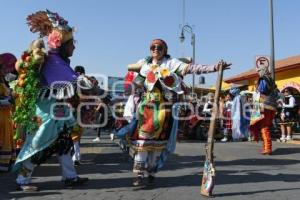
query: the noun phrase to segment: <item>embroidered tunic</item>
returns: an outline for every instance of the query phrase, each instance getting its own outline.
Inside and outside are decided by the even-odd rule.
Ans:
[[[138,108],[138,123],[137,128],[133,136],[133,140],[131,143],[133,147],[136,151],[160,151],[166,148],[166,146],[170,137],[176,135],[178,122],[173,118],[172,113],[174,103],[178,101],[178,97],[184,93],[182,89],[182,81],[185,74],[194,72],[199,73],[215,72],[214,66],[198,65],[189,65],[173,58],[163,58],[161,65],[154,64],[145,60],[140,60],[139,63],[143,63],[139,74],[134,81],[137,84],[145,87],[146,91]]]

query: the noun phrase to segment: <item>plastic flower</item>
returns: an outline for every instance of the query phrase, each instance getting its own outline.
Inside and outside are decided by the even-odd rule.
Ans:
[[[23,52],[22,56],[21,57],[21,58],[24,62],[26,60],[28,56],[30,56],[27,52]]]
[[[56,49],[60,47],[61,45],[62,39],[62,35],[59,31],[55,30],[54,30],[49,34],[48,38],[48,42],[47,43],[49,47],[49,48],[54,49]]]
[[[151,83],[154,83],[156,80],[155,75],[153,71],[149,71],[151,72],[148,72],[147,77],[147,81]]]
[[[170,71],[166,68],[164,68],[160,70],[160,73],[163,78],[164,78],[170,75]]]
[[[150,67],[152,71],[157,71],[155,70],[159,67],[158,66],[154,64],[155,65],[151,65],[151,67]]]
[[[164,79],[164,83],[169,87],[173,86],[173,85],[175,81],[173,76],[168,76]]]

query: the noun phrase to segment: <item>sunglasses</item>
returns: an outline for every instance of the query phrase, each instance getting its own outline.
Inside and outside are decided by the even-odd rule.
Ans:
[[[155,50],[162,51],[163,49],[164,48],[160,45],[152,45],[150,48],[150,50],[154,51]]]
[[[74,45],[78,42],[76,41],[78,40],[70,39],[64,43],[68,44],[66,43],[70,44],[69,43]]]

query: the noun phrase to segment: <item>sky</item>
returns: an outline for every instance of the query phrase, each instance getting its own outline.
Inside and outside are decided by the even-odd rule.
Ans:
[[[76,27],[75,38],[77,42],[75,51],[71,61],[71,66],[81,65],[85,66],[87,74],[104,74],[110,76],[125,76],[127,69],[127,65],[149,55],[149,46],[152,39],[161,38],[167,42],[169,54],[173,57],[192,57],[191,35],[185,31],[185,41],[181,44],[179,40],[182,24],[186,23],[193,27],[196,38],[195,63],[206,64],[216,64],[221,58],[233,64],[230,70],[225,71],[224,77],[227,78],[253,68],[256,55],[270,55],[270,23],[269,0],[184,0],[159,0],[83,0],[28,0],[24,1],[14,0],[1,0],[2,6],[0,14],[1,23],[0,48],[0,53],[10,52],[19,57],[28,47],[31,41],[39,36],[30,32],[26,22],[26,17],[30,14],[40,10],[48,9],[53,12],[57,12],[68,21],[70,26]],[[300,0],[273,0],[274,11],[275,56],[276,60],[300,54]],[[216,74],[205,74],[206,82],[205,87],[215,86]],[[191,74],[185,78],[186,84],[191,84]],[[196,76],[196,85],[198,80]]]

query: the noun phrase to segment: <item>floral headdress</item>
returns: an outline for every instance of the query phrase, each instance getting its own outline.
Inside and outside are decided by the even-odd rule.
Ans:
[[[67,21],[56,13],[55,13],[48,10],[44,11],[39,11],[35,13],[28,16],[27,19],[27,23],[30,27],[30,31],[34,33],[38,32],[40,33],[40,37],[43,37],[48,36],[48,41],[47,41],[49,48],[53,49],[57,49],[58,48],[64,43],[68,41],[73,38],[73,33],[74,29],[69,26]]]

